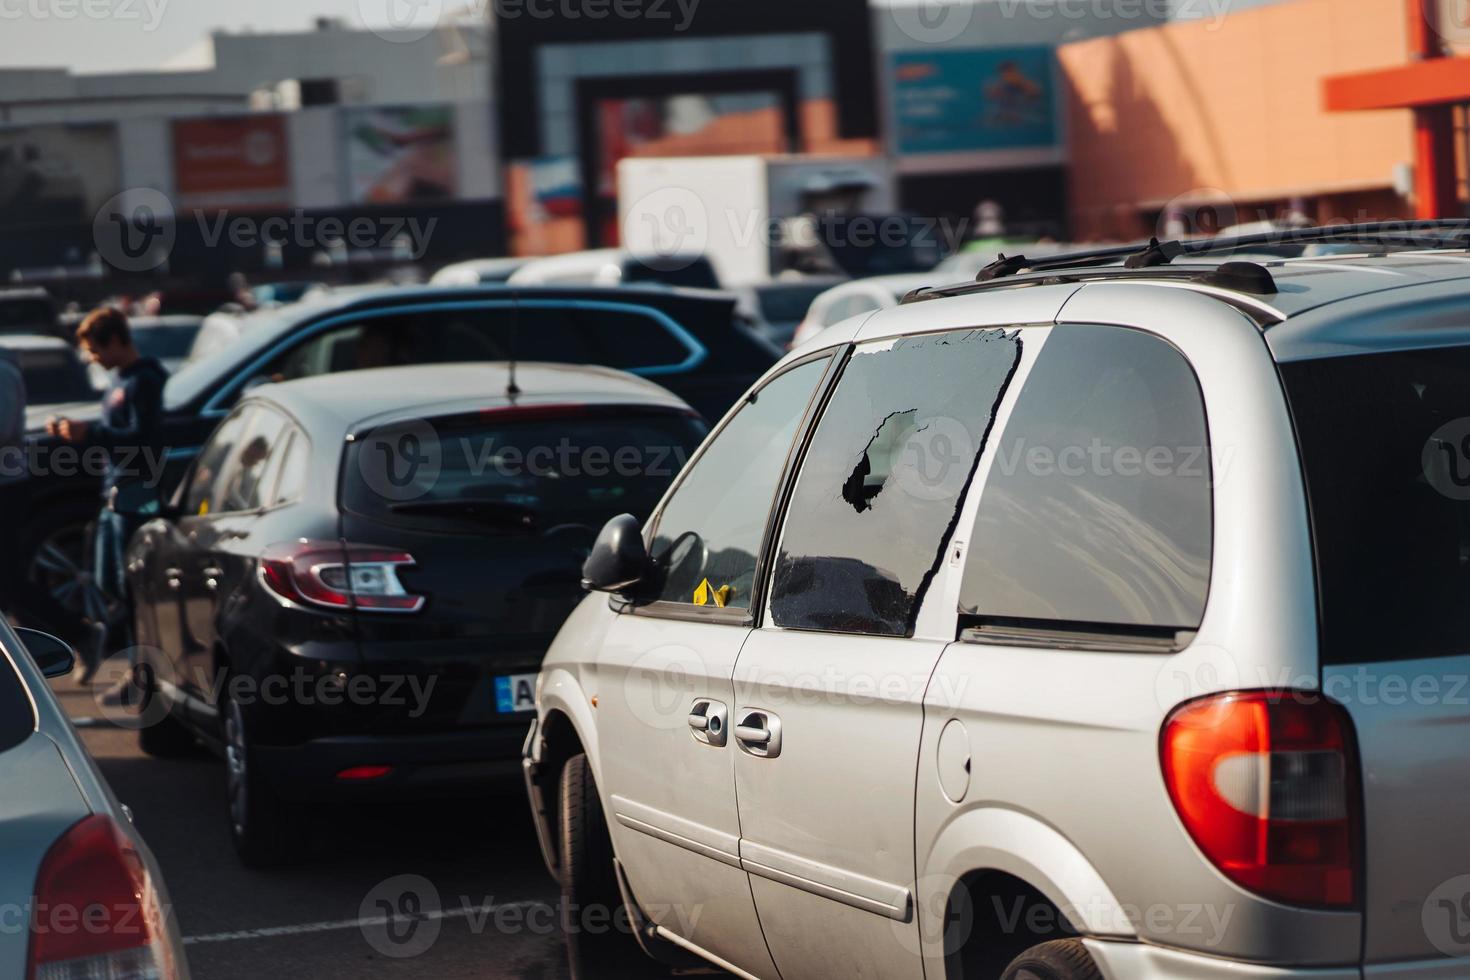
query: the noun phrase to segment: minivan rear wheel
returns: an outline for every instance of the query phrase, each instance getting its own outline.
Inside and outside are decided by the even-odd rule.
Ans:
[[[610,837],[592,771],[585,753],[571,756],[562,768],[559,789],[559,842],[562,894],[562,921],[571,980],[636,976],[647,973],[649,963],[629,933],[631,919],[624,907],[618,885]]]
[[[1002,980],[1103,980],[1103,975],[1080,940],[1069,939],[1046,942],[1030,948],[1012,960],[1002,975]]]

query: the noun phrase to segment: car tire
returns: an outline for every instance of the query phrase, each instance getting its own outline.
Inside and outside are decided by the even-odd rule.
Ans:
[[[278,866],[291,860],[299,853],[300,842],[308,831],[300,808],[280,798],[261,771],[250,730],[250,713],[227,694],[222,708],[227,774],[227,819],[233,844],[241,863],[250,868],[266,868]]]
[[[101,504],[97,498],[75,498],[58,503],[32,507],[20,536],[19,543],[23,575],[55,596],[60,608],[70,613],[82,609],[77,591],[81,586],[81,576],[89,569],[91,557],[86,551],[87,525],[97,519]]]
[[[634,937],[628,934],[630,918],[623,904],[617,880],[610,837],[590,764],[584,753],[568,758],[560,774],[559,850],[562,892],[562,922],[571,980],[632,977],[649,974],[649,961],[643,955]],[[583,928],[589,921],[599,928]]]
[[[1012,960],[1003,973],[1001,980],[1103,980],[1103,975],[1080,940],[1069,939],[1046,942],[1030,948]]]
[[[198,748],[194,736],[177,717],[170,712],[161,713],[157,720],[144,724],[138,730],[138,741],[140,750],[151,757],[166,759],[187,757],[195,754]],[[155,707],[160,696],[152,669],[146,665],[134,666],[132,684],[137,690],[140,701],[138,714],[145,719],[152,710],[162,710]]]

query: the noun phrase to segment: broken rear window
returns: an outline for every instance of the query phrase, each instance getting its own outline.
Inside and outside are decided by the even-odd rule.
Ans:
[[[960,330],[859,346],[848,363],[814,435],[791,499],[774,579],[771,607],[775,623],[780,627],[884,635],[911,635],[922,595],[940,564],[941,552],[990,431],[996,410],[1021,356],[1019,331]]]

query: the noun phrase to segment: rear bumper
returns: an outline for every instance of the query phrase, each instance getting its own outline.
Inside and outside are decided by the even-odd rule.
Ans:
[[[504,786],[516,774],[524,730],[517,725],[482,730],[421,735],[359,735],[324,737],[287,747],[260,746],[255,749],[256,762],[279,794],[288,799],[306,801],[322,800],[395,799],[468,795],[477,790],[493,791]],[[393,771],[377,779],[341,781],[337,773],[357,766],[391,766]]]
[[[1136,943],[1086,939],[1084,943],[1107,980],[1227,980],[1464,980],[1470,976],[1470,958],[1442,959],[1323,968],[1275,967],[1223,959]]]
[[[1186,977],[1192,980],[1363,980],[1364,973],[1356,966],[1327,968],[1286,968],[1247,963],[1162,948],[1144,944],[1088,939],[1083,941],[1107,980],[1179,980]]]

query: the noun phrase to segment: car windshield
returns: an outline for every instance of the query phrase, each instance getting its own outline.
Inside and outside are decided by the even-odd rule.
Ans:
[[[1470,649],[1470,453],[1470,346],[1333,358],[1283,364],[1281,370],[1297,431],[1309,497],[1320,595],[1322,658],[1327,664],[1360,663],[1462,654]]]
[[[692,415],[660,409],[549,406],[544,409],[533,407],[508,411],[504,422],[483,414],[378,427],[366,438],[353,441],[342,487],[344,509],[368,518],[427,527],[471,527],[489,533],[542,533],[570,523],[597,529],[611,517],[627,512],[646,519],[706,432],[704,424]],[[403,445],[431,446],[423,465],[411,471],[390,458],[394,447]]]
[[[262,311],[238,318],[238,338],[192,360],[169,377],[164,392],[165,408],[172,409],[189,404],[211,389],[247,358],[261,349],[280,334],[286,325],[301,317],[302,304],[297,304],[286,310]]]

